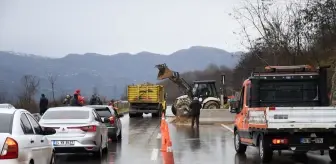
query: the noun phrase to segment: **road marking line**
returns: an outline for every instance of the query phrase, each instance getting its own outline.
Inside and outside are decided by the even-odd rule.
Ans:
[[[159,133],[158,132],[157,139],[161,139],[161,133]]]
[[[234,133],[233,129],[226,125],[222,124],[221,125],[222,127],[228,130],[233,133]]]
[[[158,156],[158,149],[154,149],[152,150],[151,159],[152,161],[156,161]]]

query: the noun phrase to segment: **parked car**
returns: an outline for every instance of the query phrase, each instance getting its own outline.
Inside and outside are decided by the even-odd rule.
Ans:
[[[11,109],[15,109],[15,108],[12,104],[4,103],[2,104],[0,104],[0,108]]]
[[[106,123],[104,124],[107,126],[108,130],[108,137],[112,139],[112,140],[121,141],[122,137],[122,124],[120,118],[123,117],[123,114],[119,114],[112,106],[104,105],[89,105],[88,107],[94,108],[101,117],[102,120],[106,119],[110,120]]]
[[[55,164],[55,159],[54,150],[50,140],[45,136],[50,135],[57,133],[54,129],[50,128],[42,128],[39,124],[34,118],[27,110],[22,109],[4,108],[0,108],[0,151],[0,164],[21,164],[25,163],[34,164]]]
[[[94,157],[101,159],[104,152],[107,152],[108,146],[107,128],[104,123],[109,121],[104,119],[105,122],[103,122],[99,115],[93,108],[85,107],[76,107],[68,106],[66,107],[61,107],[49,108],[44,114],[40,120],[41,126],[54,128],[56,130],[56,134],[48,136],[48,137],[52,142],[55,149],[56,153],[93,153]]]

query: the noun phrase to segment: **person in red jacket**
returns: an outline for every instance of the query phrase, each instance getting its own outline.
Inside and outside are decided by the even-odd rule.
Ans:
[[[74,94],[77,94],[78,96],[78,100],[81,105],[84,105],[85,101],[84,103],[84,97],[80,95],[82,94],[79,92],[82,92],[78,89],[77,89]]]

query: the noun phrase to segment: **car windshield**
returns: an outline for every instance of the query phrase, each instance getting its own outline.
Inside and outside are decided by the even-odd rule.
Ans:
[[[100,116],[103,117],[109,117],[115,114],[112,112],[111,114],[111,110],[110,112],[109,108],[105,107],[107,108],[97,108],[95,109]]]
[[[43,115],[42,119],[88,119],[89,117],[89,111],[70,110],[63,110],[59,111],[48,111]]]
[[[12,116],[14,115],[11,114],[0,114],[0,133],[11,133],[12,120]]]

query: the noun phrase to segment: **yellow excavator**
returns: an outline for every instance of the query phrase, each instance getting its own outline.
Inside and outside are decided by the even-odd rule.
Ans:
[[[182,78],[178,72],[170,70],[165,63],[164,64],[160,64],[155,66],[159,71],[157,77],[158,80],[163,80],[168,79],[175,83],[182,91],[184,95],[178,96],[172,106],[172,111],[174,115],[178,116],[182,116],[189,115],[190,111],[189,106],[193,97],[198,97],[199,99],[202,103],[202,108],[205,109],[216,109],[220,108],[220,101],[218,93],[216,87],[216,81],[214,80],[210,80],[194,81],[192,86]]]

